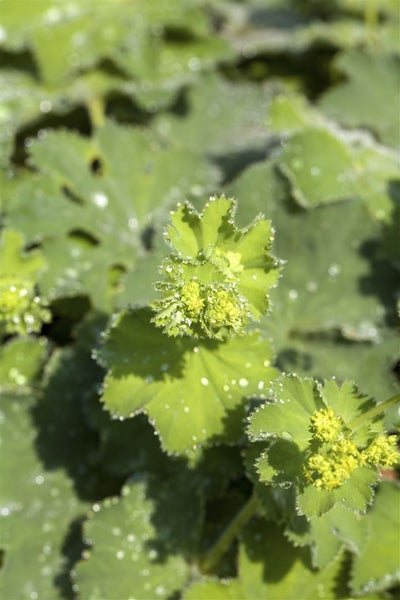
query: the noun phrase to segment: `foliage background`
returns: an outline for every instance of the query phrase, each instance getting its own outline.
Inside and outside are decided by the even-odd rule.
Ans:
[[[211,579],[201,580],[196,557],[214,540],[247,498],[251,484],[249,458],[242,459],[243,443],[193,448],[193,455],[166,456],[145,415],[125,420],[112,419],[99,402],[105,370],[93,354],[114,311],[144,306],[154,299],[159,262],[165,254],[162,231],[176,203],[189,198],[200,209],[209,195],[223,192],[239,199],[237,221],[242,227],[261,211],[275,226],[274,254],[286,261],[279,284],[272,292],[272,311],[258,325],[264,337],[271,341],[276,368],[309,376],[356,380],[362,392],[383,402],[399,388],[400,204],[399,138],[400,132],[398,92],[400,80],[399,11],[396,0],[213,0],[85,0],[2,0],[0,33],[1,211],[0,279],[13,277],[34,288],[51,310],[52,319],[35,334],[12,335],[1,329],[0,379],[2,412],[1,510],[2,584],[5,599],[106,598],[221,598],[297,598],[300,585],[331,598],[382,597],[400,578],[393,551],[399,538],[384,506],[395,507],[397,486],[384,482],[367,533],[341,532],[339,541],[316,526],[306,537],[295,530],[283,533],[272,498],[266,520],[253,521]],[[342,547],[353,553],[351,576],[339,565]],[[400,421],[396,408],[386,414],[387,429],[396,431]],[[264,573],[267,560],[272,561],[274,576]],[[150,366],[159,369],[159,357],[153,355]],[[133,572],[126,566],[127,555],[136,565]],[[370,544],[379,530],[379,547]],[[371,555],[377,571],[371,574]],[[283,565],[276,556],[287,556]]]

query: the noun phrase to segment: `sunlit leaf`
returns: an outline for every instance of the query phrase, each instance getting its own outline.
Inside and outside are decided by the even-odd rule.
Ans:
[[[347,81],[340,83],[333,89],[327,91],[320,101],[320,106],[332,116],[347,126],[360,127],[368,129],[374,132],[380,141],[389,145],[398,146],[399,142],[399,114],[396,100],[400,70],[400,64],[397,56],[383,55],[369,53],[357,49],[340,54],[336,60],[336,68],[345,76]],[[382,93],[386,99],[384,111],[382,107]]]
[[[106,408],[115,416],[128,417],[140,412],[145,411],[159,434],[162,445],[168,452],[182,453],[200,444],[220,443],[236,441],[240,437],[246,404],[244,397],[259,392],[276,376],[276,370],[270,366],[271,352],[268,342],[259,338],[258,332],[222,343],[210,342],[197,343],[193,340],[183,338],[171,339],[150,324],[150,311],[121,312],[106,335],[105,342],[98,355],[101,362],[109,371],[105,379],[102,400]],[[243,366],[242,342],[246,344],[246,360]]]

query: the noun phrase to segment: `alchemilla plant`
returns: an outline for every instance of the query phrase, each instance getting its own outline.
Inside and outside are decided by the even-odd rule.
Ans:
[[[400,591],[399,449],[400,165],[398,149],[399,14],[393,1],[252,0],[217,2],[209,0],[120,0],[105,2],[2,0],[0,91],[1,148],[0,279],[0,573],[2,598],[20,600],[396,600]]]

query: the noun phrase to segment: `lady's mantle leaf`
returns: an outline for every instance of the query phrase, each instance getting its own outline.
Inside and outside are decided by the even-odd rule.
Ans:
[[[2,597],[23,599],[42,598],[58,598],[60,593],[55,584],[65,564],[63,554],[65,538],[71,522],[81,516],[86,507],[76,496],[70,479],[63,472],[45,471],[35,452],[36,433],[31,422],[30,413],[34,403],[30,396],[24,395],[2,394],[1,400],[0,439],[2,451],[2,459],[0,463],[0,517],[2,521],[0,528],[0,546],[4,551],[2,570]]]
[[[167,598],[182,587],[189,575],[189,566],[186,561],[197,544],[201,515],[201,502],[192,481],[180,475],[163,483],[159,481],[150,482],[137,481],[124,487],[122,498],[106,499],[102,505],[95,505],[84,530],[85,539],[92,547],[82,555],[86,560],[78,564],[76,571],[76,583],[81,596],[90,600],[109,598],[129,598],[139,600],[146,598]]]
[[[375,53],[368,53],[358,50],[350,50],[339,55],[336,61],[336,67],[345,74],[347,81],[339,83],[336,88],[328,90],[322,97],[320,105],[324,110],[347,126],[355,126],[369,128],[375,133],[381,142],[397,147],[399,140],[399,119],[397,98],[400,67],[398,56],[382,55]],[[382,109],[382,94],[387,100],[384,111]]]
[[[160,436],[162,445],[169,452],[182,453],[199,444],[218,442],[232,442],[241,436],[245,407],[243,396],[261,392],[278,373],[270,365],[272,356],[268,342],[261,340],[258,331],[223,343],[207,342],[198,345],[189,338],[172,339],[150,324],[150,310],[139,310],[120,313],[105,337],[104,345],[98,353],[99,360],[109,370],[105,380],[102,400],[107,408],[113,415],[121,417],[133,416],[140,412],[146,412]],[[243,365],[243,347],[247,348]]]
[[[399,543],[400,535],[400,513],[399,509],[400,491],[398,483],[385,481],[381,483],[373,506],[366,519],[366,526],[369,530],[369,536],[366,544],[355,557],[352,570],[351,582],[352,588],[357,596],[372,591],[378,591],[386,589],[400,583]]]
[[[153,220],[153,214],[180,200],[193,189],[203,191],[212,187],[218,178],[217,170],[191,152],[161,147],[154,138],[133,128],[124,127],[108,121],[89,139],[67,131],[51,132],[42,140],[31,147],[31,158],[39,173],[26,178],[13,188],[7,201],[7,209],[10,222],[24,233],[29,240],[40,240],[49,264],[48,275],[45,280],[46,286],[53,296],[89,293],[97,306],[109,308],[107,294],[111,295],[109,279],[112,269],[116,267],[122,271],[132,268],[145,250],[142,243],[142,234]]]

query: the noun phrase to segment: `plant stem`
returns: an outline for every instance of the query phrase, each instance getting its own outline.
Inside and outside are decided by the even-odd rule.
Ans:
[[[105,118],[104,111],[104,104],[101,98],[96,96],[92,96],[87,102],[87,108],[93,128],[101,127],[104,123]]]
[[[216,566],[239,532],[247,522],[255,513],[259,506],[259,500],[256,494],[254,493],[243,506],[224,530],[216,541],[206,553],[200,563],[201,570],[205,573],[209,572]]]
[[[365,422],[370,420],[384,411],[391,406],[395,404],[400,401],[400,392],[384,402],[377,405],[365,413],[356,418],[352,421],[348,423],[348,426],[353,429],[357,428]]]
[[[367,40],[371,46],[375,44],[376,39],[376,35],[378,20],[378,10],[376,0],[367,0],[365,8],[365,24]]]

